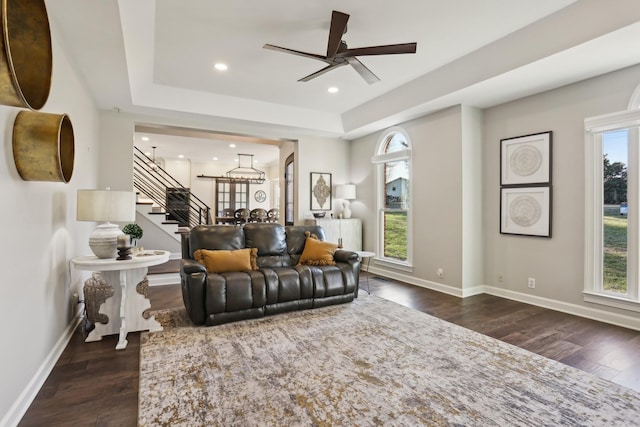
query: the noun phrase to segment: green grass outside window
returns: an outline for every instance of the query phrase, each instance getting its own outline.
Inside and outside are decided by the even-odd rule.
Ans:
[[[627,289],[627,215],[620,215],[618,206],[604,206],[603,215],[603,290],[614,292],[626,293]]]

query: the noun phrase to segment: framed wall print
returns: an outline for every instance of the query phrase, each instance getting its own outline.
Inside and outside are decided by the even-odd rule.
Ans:
[[[551,184],[551,157],[552,131],[548,131],[536,134],[504,139],[501,140],[501,178],[500,182],[501,186],[512,185]]]
[[[311,179],[310,192],[311,207],[310,205],[311,210],[325,210],[323,211],[331,210],[332,206],[331,193],[332,188],[331,175],[330,173],[326,173],[310,172]]]
[[[508,234],[547,237],[551,237],[551,186],[539,186],[537,187],[509,187],[501,188],[501,203],[500,234]]]

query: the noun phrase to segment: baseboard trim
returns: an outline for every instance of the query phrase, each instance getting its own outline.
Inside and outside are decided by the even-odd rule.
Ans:
[[[4,417],[0,421],[0,427],[12,427],[17,426],[42,387],[68,344],[74,332],[82,320],[81,312],[72,320],[47,356],[44,360],[35,374]]]
[[[527,294],[488,286],[484,286],[484,292],[488,294],[505,298],[574,315],[585,318],[640,331],[640,318],[637,318],[621,314],[608,312],[603,310],[567,303]]]
[[[390,278],[417,286],[434,290],[447,294],[459,297],[463,297],[463,293],[461,289],[439,283],[421,279],[401,273],[385,269],[381,269],[374,266],[369,266],[368,272]]]
[[[180,284],[180,277],[179,273],[164,273],[162,274],[151,274],[147,275],[149,282],[149,286],[158,286]]]

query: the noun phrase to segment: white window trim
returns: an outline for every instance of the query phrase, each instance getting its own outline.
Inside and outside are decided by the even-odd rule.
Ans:
[[[640,238],[638,230],[640,205],[638,198],[639,190],[640,148],[638,144],[638,126],[640,126],[640,109],[637,108],[585,119],[585,240],[584,301],[634,311],[640,312],[640,303],[638,270],[640,266]],[[636,128],[630,131],[630,140],[637,141],[629,146],[629,173],[628,202],[629,206],[628,241],[628,261],[636,266],[629,269],[627,294],[623,296],[605,292],[602,288],[602,261],[603,257],[602,244],[602,210],[603,196],[601,191],[603,178],[602,165],[602,154],[603,132],[629,128]]]
[[[414,196],[413,171],[411,152],[412,143],[406,131],[399,127],[394,127],[387,130],[379,139],[376,148],[376,154],[370,159],[374,165],[375,190],[376,194],[375,201],[376,228],[375,229],[375,246],[377,255],[374,261],[376,265],[393,268],[408,272],[413,272],[413,200]],[[409,164],[409,193],[410,197],[409,206],[407,210],[407,257],[406,261],[389,258],[384,256],[384,247],[382,239],[382,208],[384,205],[383,190],[385,187],[384,182],[384,167],[385,163],[393,161],[401,161],[408,160]],[[384,148],[389,137],[396,133],[402,134],[409,147],[408,149],[385,153]]]

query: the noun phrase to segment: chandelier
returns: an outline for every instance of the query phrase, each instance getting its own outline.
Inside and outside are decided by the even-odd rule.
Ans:
[[[231,169],[226,173],[226,177],[231,179],[247,181],[254,184],[262,184],[265,180],[265,172],[262,171],[253,167],[253,159],[254,155],[250,154],[238,154],[238,167]]]
[[[159,166],[160,168],[160,162],[155,160],[155,151],[157,147],[156,146],[152,146],[153,153],[152,155],[152,159],[150,163],[148,161],[147,164],[149,165],[150,169],[154,170],[158,169]]]

